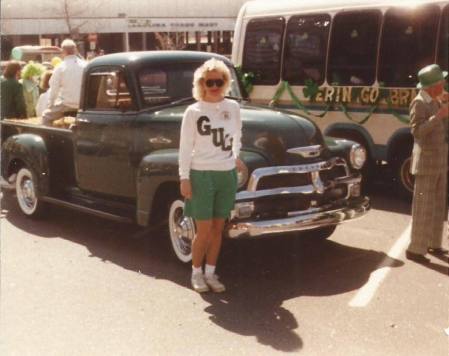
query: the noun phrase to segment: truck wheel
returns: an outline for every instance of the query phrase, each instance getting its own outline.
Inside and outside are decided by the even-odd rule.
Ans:
[[[311,230],[306,232],[308,238],[312,240],[320,240],[318,241],[324,240],[328,238],[335,232],[337,225],[330,225],[332,226],[328,226]]]
[[[30,169],[26,167],[22,167],[18,172],[16,178],[16,192],[17,200],[19,207],[23,214],[29,217],[35,218],[42,217],[45,211],[45,203],[39,198],[37,190],[38,182],[37,184],[36,174]]]
[[[170,238],[173,251],[176,256],[181,262],[186,263],[190,262],[192,259],[192,242],[195,236],[196,230],[194,222],[192,218],[186,217],[184,215],[184,203],[180,198],[176,198],[170,204],[168,221]]]
[[[414,176],[410,173],[410,169],[412,160],[412,157],[404,152],[395,160],[394,165],[394,176],[399,192],[402,196],[410,199],[413,195],[414,185]]]

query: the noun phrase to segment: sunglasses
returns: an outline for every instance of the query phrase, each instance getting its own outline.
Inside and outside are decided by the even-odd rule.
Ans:
[[[205,85],[210,88],[214,86],[214,85],[219,88],[223,86],[224,84],[224,80],[220,79],[209,79],[205,81]]]

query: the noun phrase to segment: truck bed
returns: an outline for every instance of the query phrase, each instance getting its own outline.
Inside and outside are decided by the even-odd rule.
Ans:
[[[18,124],[23,125],[28,125],[48,127],[56,128],[69,129],[71,125],[75,123],[75,118],[73,117],[64,117],[60,119],[56,120],[52,123],[52,126],[46,126],[42,125],[42,119],[39,117],[32,117],[34,118],[18,119],[4,119],[2,122],[6,124],[12,123],[14,125]]]
[[[65,117],[54,122],[52,126],[46,126],[41,124],[41,118],[35,117],[26,119],[5,119],[1,121],[1,136],[3,144],[10,136],[24,134],[31,134],[41,137],[45,143],[48,154],[51,184],[52,189],[58,190],[63,187],[71,186],[75,185],[75,177],[74,156],[73,133],[70,127],[75,121],[75,117]],[[7,180],[8,176],[3,178]]]

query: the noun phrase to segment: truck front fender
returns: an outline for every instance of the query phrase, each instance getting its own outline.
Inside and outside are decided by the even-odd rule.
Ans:
[[[156,151],[143,157],[139,165],[137,176],[137,223],[142,226],[148,226],[152,211],[154,198],[160,186],[165,183],[177,184],[179,182],[178,165],[178,149],[166,149]],[[166,192],[169,194],[174,192]]]
[[[12,165],[22,163],[33,170],[36,174],[38,179],[38,192],[40,196],[46,195],[49,191],[49,183],[50,175],[48,159],[48,152],[45,141],[39,135],[25,133],[9,137],[2,145],[2,175],[6,180],[9,174],[16,173]]]

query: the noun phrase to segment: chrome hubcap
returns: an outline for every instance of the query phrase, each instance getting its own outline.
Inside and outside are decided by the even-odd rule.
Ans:
[[[176,254],[183,262],[187,262],[191,260],[192,242],[195,236],[195,227],[194,223],[192,219],[184,216],[184,204],[181,200],[176,200],[172,205],[170,211],[169,221],[170,235],[172,242],[173,247]]]
[[[16,192],[19,205],[25,214],[31,214],[35,211],[37,204],[37,200],[35,188],[31,173],[27,169],[23,169],[19,171],[17,177],[17,181]]]

